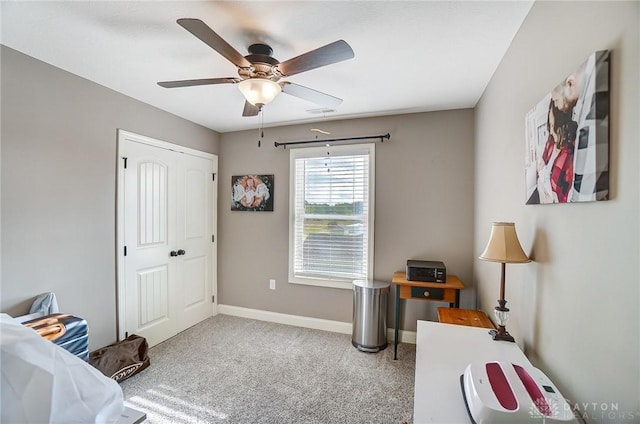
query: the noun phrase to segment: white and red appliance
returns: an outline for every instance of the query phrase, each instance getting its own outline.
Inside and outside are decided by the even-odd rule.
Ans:
[[[462,390],[467,410],[473,423],[477,424],[500,423],[510,424],[543,422],[548,423],[577,423],[576,419],[570,406],[555,386],[543,372],[531,366],[523,366],[507,362],[473,362],[467,366],[464,373],[461,377]]]

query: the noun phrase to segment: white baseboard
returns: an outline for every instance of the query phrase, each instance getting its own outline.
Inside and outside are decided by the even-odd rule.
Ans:
[[[416,344],[416,332],[412,331],[399,330],[398,337],[400,343]],[[394,341],[394,328],[387,328],[387,337],[389,341]]]
[[[219,313],[229,315],[258,320],[301,327],[334,332],[345,334],[351,334],[352,330],[352,324],[348,322],[343,322],[307,317],[253,309],[229,305],[218,304]]]
[[[346,334],[352,334],[352,324],[348,322],[335,321],[295,315],[286,314],[268,311],[247,308],[230,305],[218,304],[218,313],[228,315],[251,319],[301,327]],[[416,344],[416,332],[399,330],[398,342]],[[392,342],[394,338],[394,329],[387,329],[387,339]]]

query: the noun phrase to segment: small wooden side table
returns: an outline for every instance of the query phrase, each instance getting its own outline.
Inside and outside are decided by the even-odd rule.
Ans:
[[[483,311],[467,309],[450,308],[438,307],[437,309],[439,322],[444,323],[461,325],[475,327],[495,329],[494,325]]]
[[[406,280],[406,272],[402,271],[398,271],[393,274],[392,284],[395,285],[395,316],[394,339],[394,360],[397,359],[397,350],[401,299],[406,299],[447,302],[451,308],[458,308],[460,300],[460,290],[464,289],[463,283],[454,275],[446,275],[446,283],[412,281]]]

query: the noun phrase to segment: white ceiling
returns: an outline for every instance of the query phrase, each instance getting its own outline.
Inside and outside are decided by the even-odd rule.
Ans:
[[[265,42],[274,49],[273,56],[282,62],[288,59],[340,39],[350,43],[356,58],[292,76],[286,80],[345,99],[335,112],[316,113],[322,107],[283,93],[264,108],[264,126],[383,115],[474,107],[531,7],[533,0],[522,1],[327,1],[254,1],[250,2],[138,1],[14,1],[1,3],[1,43],[14,49],[124,94],[220,132],[257,128],[262,117],[242,117],[244,99],[235,84],[166,89],[158,86],[158,81],[237,76],[236,67],[176,23],[177,18],[200,18],[240,53],[247,54],[247,47],[256,41]]]

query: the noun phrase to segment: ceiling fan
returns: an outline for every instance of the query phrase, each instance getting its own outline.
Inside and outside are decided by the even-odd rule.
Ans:
[[[243,56],[201,20],[189,18],[177,19],[178,24],[223,56],[238,68],[239,77],[228,77],[157,82],[161,87],[170,88],[217,84],[239,84],[239,88],[246,100],[242,116],[256,116],[263,106],[271,101],[281,92],[306,100],[328,108],[335,108],[341,103],[342,99],[287,81],[280,81],[281,78],[288,77],[296,74],[353,58],[354,53],[349,44],[342,40],[337,41],[282,62],[280,62],[272,56],[273,51],[270,46],[260,43],[253,44],[248,47],[249,55]]]

